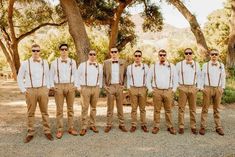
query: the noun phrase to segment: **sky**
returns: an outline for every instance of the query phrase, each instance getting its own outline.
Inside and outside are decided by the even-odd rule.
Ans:
[[[201,26],[203,26],[207,20],[207,16],[213,11],[217,9],[223,8],[223,3],[226,1],[224,0],[184,0],[184,3],[193,14],[196,15],[198,21]],[[172,6],[165,3],[161,3],[161,10],[163,15],[164,21],[164,22],[172,25],[176,27],[181,28],[189,27],[189,25],[188,23],[183,16],[179,13],[177,9]],[[143,6],[139,5],[137,6],[132,8],[128,8],[128,12],[129,10],[131,14],[135,14],[139,13],[143,10]],[[57,4],[59,3],[59,0],[50,0],[52,3]],[[160,1],[158,0],[153,0],[157,3]]]

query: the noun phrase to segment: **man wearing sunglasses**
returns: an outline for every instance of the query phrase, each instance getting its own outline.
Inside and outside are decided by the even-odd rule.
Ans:
[[[216,127],[216,131],[219,135],[223,136],[224,134],[220,118],[219,106],[221,102],[222,95],[225,88],[226,76],[225,71],[224,64],[218,61],[219,57],[219,51],[215,49],[211,49],[213,50],[210,50],[210,61],[204,64],[202,70],[202,86],[204,87],[203,92],[203,100],[201,118],[201,127],[199,131],[200,135],[204,135],[206,131],[206,124],[209,106],[212,104],[213,105],[213,109],[214,119]]]
[[[79,133],[74,129],[74,109],[73,109],[75,94],[74,77],[76,69],[76,62],[72,59],[68,57],[69,52],[68,49],[68,45],[66,44],[61,44],[59,47],[60,53],[60,57],[55,59],[51,64],[50,73],[50,85],[51,87],[54,91],[55,100],[56,104],[56,120],[57,130],[56,137],[57,139],[61,139],[63,135],[63,114],[64,98],[66,101],[67,107],[68,127],[68,133],[75,136]]]
[[[134,63],[128,66],[127,69],[127,89],[129,89],[130,98],[131,102],[132,109],[131,112],[132,126],[130,130],[130,132],[135,132],[137,128],[137,108],[139,107],[140,112],[141,128],[144,132],[148,132],[148,130],[146,124],[146,112],[145,108],[146,104],[146,97],[147,93],[146,82],[148,70],[149,70],[148,65],[142,63],[142,53],[140,50],[136,50],[134,53]]]
[[[161,49],[158,53],[159,62],[157,62],[151,66],[147,76],[147,87],[149,91],[149,93],[153,93],[154,114],[154,124],[152,132],[153,134],[157,134],[159,132],[160,122],[160,118],[161,106],[163,105],[165,112],[165,116],[167,128],[167,132],[168,130],[170,134],[176,134],[176,132],[173,126],[172,113],[173,93],[174,92],[176,91],[178,83],[176,70],[174,65],[168,62],[166,58],[167,58],[167,52],[163,49]]]
[[[81,95],[81,104],[82,108],[81,113],[82,120],[81,121],[81,126],[80,135],[83,136],[86,134],[88,125],[89,125],[90,129],[91,130],[95,133],[99,132],[96,126],[96,107],[99,96],[99,89],[102,88],[102,80],[103,74],[102,65],[98,63],[97,64],[96,55],[97,55],[95,51],[91,50],[88,55],[88,59],[87,61],[80,64],[77,71],[76,80],[76,86]],[[88,110],[90,106],[90,117],[88,117]]]
[[[35,117],[35,113],[37,104],[38,102],[40,110],[42,115],[43,127],[44,133],[47,139],[52,141],[53,140],[53,136],[51,135],[51,131],[49,123],[48,107],[48,103],[49,97],[48,99],[49,87],[50,87],[49,82],[49,69],[47,61],[42,59],[40,56],[40,46],[36,44],[33,44],[31,48],[32,50],[32,57],[22,63],[17,77],[19,87],[21,91],[21,92],[25,94],[26,102],[28,111],[27,112],[27,121],[28,119],[27,126],[27,133],[26,137],[24,141],[26,143],[30,142],[33,138],[35,133],[34,125]]]
[[[110,53],[111,57],[112,58],[104,61],[103,74],[103,81],[104,87],[107,92],[107,125],[104,131],[107,133],[111,130],[112,126],[113,113],[114,107],[114,100],[116,100],[117,111],[119,122],[119,129],[124,132],[128,132],[127,131],[124,124],[123,105],[123,98],[124,100],[123,94],[124,84],[126,76],[126,63],[123,59],[119,59],[119,53],[117,48],[111,48]]]
[[[184,118],[185,108],[187,101],[188,101],[190,113],[190,124],[191,132],[195,135],[197,134],[196,123],[196,99],[197,91],[202,88],[200,86],[201,84],[200,79],[201,72],[200,68],[199,63],[193,60],[193,50],[190,48],[185,48],[184,53],[185,59],[177,64],[176,66],[178,78],[179,85],[178,89],[179,89],[178,112],[178,123],[179,131],[178,129],[179,134],[184,134]]]

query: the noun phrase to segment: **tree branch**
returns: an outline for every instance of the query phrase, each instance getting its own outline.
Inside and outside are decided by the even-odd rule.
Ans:
[[[25,33],[20,35],[17,39],[17,42],[19,42],[24,38],[29,35],[30,35],[42,27],[47,26],[60,26],[67,22],[67,20],[64,21],[60,23],[46,23],[40,24],[40,25]]]
[[[129,35],[131,36],[128,36],[124,39],[117,45],[117,49],[120,50],[122,50],[126,45],[127,44],[133,40],[134,40],[134,36],[133,35]]]
[[[12,63],[12,60],[10,54],[7,50],[1,39],[0,40],[0,47],[2,48],[2,52],[3,52],[6,58],[9,63]]]
[[[15,0],[9,0],[8,11],[8,21],[10,32],[11,38],[13,42],[16,41],[15,30],[14,31],[13,18],[13,8]]]

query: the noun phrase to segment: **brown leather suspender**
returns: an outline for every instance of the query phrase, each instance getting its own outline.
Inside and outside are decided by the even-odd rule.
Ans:
[[[181,71],[182,81],[183,85],[185,85],[184,81],[183,68],[183,60],[181,63]],[[195,83],[196,79],[196,71],[197,71],[196,67],[196,63],[194,60],[194,67],[195,65],[194,70],[195,68],[194,76],[193,85],[195,85],[196,81]]]
[[[57,57],[57,71],[58,83],[60,83],[60,79],[59,70],[59,62]],[[70,72],[70,82],[71,84],[72,74],[72,59],[69,60],[71,60],[70,63],[70,69],[71,67]]]
[[[85,65],[85,83],[87,87],[87,66],[88,62],[86,62]],[[97,64],[98,74],[97,72],[97,76],[96,87],[98,85],[99,75],[99,64]]]
[[[169,89],[171,84],[172,78],[172,71],[171,73],[172,69],[171,71],[171,66],[169,62],[168,61],[170,70],[170,74],[169,78],[170,76],[169,81]],[[154,80],[156,88],[157,88],[156,77],[156,64],[154,64]]]
[[[59,62],[57,57],[57,71],[58,83],[60,83],[59,68]]]
[[[207,74],[209,86],[211,86],[210,78],[209,71],[209,61],[207,64]],[[221,68],[219,77],[218,86],[219,87],[221,79],[222,71],[222,67],[220,62],[220,66]]]
[[[134,86],[135,86],[133,72],[133,63],[131,66],[131,74],[133,85]],[[144,63],[142,69],[144,69],[143,82],[143,86],[145,86],[145,74],[146,76],[145,68]]]
[[[34,88],[32,80],[32,75],[31,68],[30,59],[28,59],[29,75],[30,77],[31,87]],[[44,72],[45,70],[44,65],[44,61],[42,60],[43,73],[42,76],[42,83],[41,87],[43,87],[44,81],[44,77],[45,73]]]

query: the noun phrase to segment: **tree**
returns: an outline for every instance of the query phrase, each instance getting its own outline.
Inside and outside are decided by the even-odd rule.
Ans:
[[[202,56],[202,57],[206,58],[208,55],[208,47],[203,33],[201,29],[199,24],[198,23],[196,18],[188,9],[183,3],[182,1],[178,0],[167,0],[169,3],[176,7],[178,11],[182,14],[189,23],[192,31],[196,39],[199,51],[199,52]]]
[[[231,12],[230,27],[230,31],[228,43],[228,47],[227,62],[227,67],[230,68],[235,68],[235,0],[231,0],[231,10],[232,14]]]
[[[60,26],[67,21],[61,21],[57,19],[54,15],[54,11],[52,7],[46,2],[42,0],[35,1],[33,0],[22,0],[20,1],[10,0],[8,1],[2,1],[0,6],[2,11],[0,14],[0,24],[1,22],[0,29],[1,33],[0,40],[0,45],[9,65],[13,73],[13,77],[16,81],[16,77],[20,66],[20,59],[18,49],[18,45],[22,39],[32,34],[41,28],[47,26]]]

